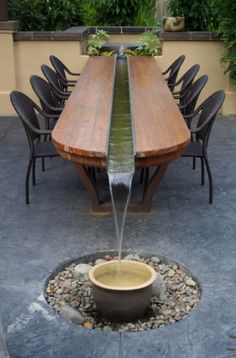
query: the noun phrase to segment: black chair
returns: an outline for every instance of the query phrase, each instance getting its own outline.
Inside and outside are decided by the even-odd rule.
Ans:
[[[179,108],[184,117],[189,115],[193,113],[195,109],[199,96],[202,90],[206,84],[208,80],[208,76],[206,75],[202,75],[204,76],[199,77],[191,86],[189,90],[186,94],[185,103],[184,105],[179,105]],[[191,122],[190,124],[190,119],[187,119],[189,117],[186,117],[186,121],[187,124],[190,129]]]
[[[45,137],[47,138],[51,134],[50,130],[41,130],[37,116],[37,112],[43,116],[47,116],[31,99],[22,93],[18,91],[11,91],[10,98],[13,106],[20,118],[23,124],[28,140],[30,153],[29,158],[25,181],[25,198],[26,204],[29,204],[29,182],[31,171],[32,173],[32,184],[35,185],[36,183],[35,166],[37,158],[42,158],[58,156],[56,149],[50,140],[45,141]],[[40,140],[43,136],[43,141]]]
[[[34,75],[30,77],[30,82],[33,89],[40,101],[41,106],[43,110],[47,115],[47,129],[51,129],[55,126],[55,122],[59,117],[62,112],[63,108],[58,106],[61,105],[60,100],[55,94],[52,89],[52,86],[42,78],[36,75]]]
[[[60,81],[57,74],[53,69],[48,66],[43,64],[42,66],[41,64],[41,69],[45,77],[52,87],[55,94],[61,101],[62,104],[64,104],[64,101],[70,97],[71,91],[67,91],[67,86],[63,85]]]
[[[197,118],[197,124],[195,128],[191,130],[192,140],[186,148],[182,155],[183,157],[200,158],[201,162],[201,185],[204,185],[204,167],[205,165],[208,174],[209,182],[209,203],[212,204],[213,200],[213,181],[207,154],[208,143],[212,127],[218,111],[222,105],[224,101],[225,97],[225,91],[221,90],[214,93],[201,104],[192,114],[187,116],[188,119],[192,119]]]
[[[69,70],[63,62],[55,56],[51,54],[50,59],[51,63],[61,80],[64,85],[69,86],[74,86],[76,82],[76,80],[74,80],[68,79],[66,73],[67,73],[72,76],[77,76],[77,78],[80,74],[81,73],[76,73]]]
[[[173,89],[172,94],[174,98],[174,99],[179,100],[179,104],[182,105],[184,105],[186,101],[187,97],[187,94],[200,68],[200,66],[199,64],[195,64],[185,72],[181,78],[176,82],[171,84],[171,85]],[[178,91],[174,91],[175,87],[178,87],[176,86],[180,86],[180,88]]]
[[[173,91],[173,88],[171,84],[175,83],[181,66],[183,63],[185,59],[185,55],[181,55],[161,74],[165,75],[169,74],[168,75],[165,79],[171,92]]]

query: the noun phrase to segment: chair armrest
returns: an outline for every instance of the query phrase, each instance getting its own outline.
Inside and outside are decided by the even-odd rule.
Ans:
[[[191,134],[195,134],[202,130],[206,125],[207,127],[207,125],[212,119],[212,118],[214,115],[215,114],[211,113],[205,122],[201,125],[200,126],[190,130]]]
[[[52,130],[40,129],[39,129],[35,127],[27,120],[27,124],[28,126],[32,131],[32,132],[36,133],[40,135],[51,135]]]
[[[49,108],[58,112],[58,114],[48,114],[43,111],[37,104],[34,104],[35,109],[39,112],[38,113],[42,115],[43,117],[48,118],[55,118],[59,117],[59,116],[63,110],[63,108],[57,107],[59,108],[55,107],[51,107],[51,105]]]
[[[78,76],[81,74],[79,73],[73,72],[70,70],[64,65],[64,67],[67,73],[73,76]]]
[[[200,111],[202,108],[202,103],[194,112],[188,115],[184,115],[184,118],[187,119],[191,119],[195,117]]]

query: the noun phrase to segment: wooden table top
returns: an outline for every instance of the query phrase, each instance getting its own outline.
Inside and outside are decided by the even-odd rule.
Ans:
[[[102,167],[106,167],[106,156],[108,144],[112,103],[115,69],[115,57],[90,57],[85,67],[52,133],[52,139],[59,153],[65,158],[81,164]],[[190,139],[190,133],[176,104],[163,78],[155,59],[151,57],[128,57],[131,109],[134,134],[134,146],[136,154],[135,160],[137,167],[155,165],[175,159],[181,154]]]
[[[52,133],[52,140],[60,154],[65,158],[85,165],[106,166],[106,155],[108,143],[113,93],[115,70],[115,57],[90,57],[72,92],[72,93]]]
[[[190,133],[181,114],[165,81],[154,57],[128,57],[129,71],[130,96],[132,120],[133,124],[135,145],[136,157],[136,161],[146,158],[156,160],[158,165],[162,159],[158,160],[158,156],[165,158],[169,157],[172,153],[174,159],[181,154],[190,139]]]

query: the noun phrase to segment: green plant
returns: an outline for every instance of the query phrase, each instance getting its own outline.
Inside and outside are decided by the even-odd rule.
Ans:
[[[215,0],[214,4],[219,14],[219,27],[218,32],[220,36],[224,42],[226,49],[225,53],[221,56],[221,62],[225,69],[225,73],[229,72],[230,76],[233,80],[233,81],[236,86],[236,27],[235,23],[236,15],[236,2],[233,0],[224,0],[223,2],[219,0]]]
[[[147,31],[140,37],[139,42],[138,40],[139,45],[136,50],[130,50],[126,51],[126,54],[132,56],[156,56],[161,54],[161,48],[160,41],[154,31]]]
[[[88,41],[88,45],[87,54],[91,56],[97,56],[101,54],[101,49],[105,42],[109,39],[109,35],[103,30],[97,30],[95,34],[91,35]]]
[[[82,15],[83,19],[85,25],[108,26],[131,26],[135,25],[143,26],[154,25],[155,21],[153,20],[155,12],[155,0],[90,0],[84,0],[86,6],[82,4],[82,8],[89,9],[89,18],[86,13],[82,11]]]
[[[97,24],[97,11],[94,2],[94,0],[84,0],[81,2],[80,11],[82,20],[85,26],[96,26]]]
[[[157,23],[156,18],[156,14],[155,1],[151,0],[153,1],[144,1],[143,4],[141,4],[136,15],[134,19],[133,25],[136,26],[156,26]]]
[[[80,0],[49,0],[8,0],[8,4],[9,12],[11,19],[18,20],[19,22],[19,30],[26,31],[63,31],[69,27],[81,24],[80,13]]]
[[[215,30],[218,24],[217,15],[218,15],[214,8],[213,4],[213,0],[191,0],[193,1],[185,0],[167,0],[167,6],[171,16],[183,16],[185,19],[185,31],[198,31]]]

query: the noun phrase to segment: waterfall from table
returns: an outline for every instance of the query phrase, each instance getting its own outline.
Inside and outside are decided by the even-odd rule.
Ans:
[[[108,173],[113,212],[115,224],[116,235],[118,242],[118,247],[119,257],[121,260],[121,255],[123,239],[123,235],[126,216],[128,206],[130,197],[132,181],[135,168],[134,159],[134,154],[131,119],[129,93],[129,87],[127,63],[127,59],[119,56],[116,62],[116,72],[114,89],[110,135],[108,153]]]

